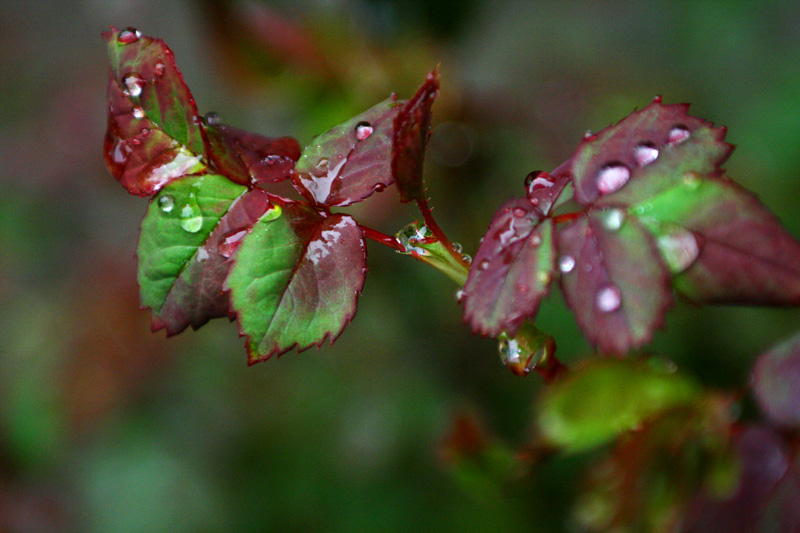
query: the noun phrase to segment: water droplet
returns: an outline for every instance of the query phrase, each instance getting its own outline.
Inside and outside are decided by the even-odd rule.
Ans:
[[[141,139],[137,137],[133,137],[132,139],[131,137],[130,143],[134,146],[138,146],[142,144],[142,140]]]
[[[180,226],[186,231],[190,233],[197,233],[202,228],[203,222],[203,217],[198,204],[194,193],[190,193],[186,204],[181,208],[180,215]]]
[[[662,95],[656,95],[653,99],[653,103],[659,104],[662,103],[663,100]]]
[[[463,289],[458,289],[455,294],[456,300],[457,302],[461,302],[465,294]]]
[[[230,258],[240,245],[243,239],[248,233],[248,229],[240,229],[231,231],[223,235],[218,242],[218,251],[224,258]]]
[[[429,232],[428,228],[424,224],[419,227],[417,222],[414,222],[401,229],[395,236],[395,237],[405,250],[405,253],[416,253],[419,255],[427,255],[429,251],[417,245],[421,243],[420,242],[429,240],[427,236]]]
[[[453,242],[452,244],[453,250],[457,253],[462,253],[463,249],[463,248],[461,244],[457,242]]]
[[[512,365],[517,367],[521,362],[521,356],[523,355],[523,351],[518,341],[513,338],[509,339],[506,335],[502,335],[499,339],[498,348],[501,360],[506,366]]]
[[[596,181],[598,189],[601,194],[609,194],[618,190],[627,183],[630,177],[630,170],[624,164],[617,162],[613,162],[601,168],[597,176]]]
[[[195,259],[197,262],[201,262],[207,260],[209,256],[208,249],[204,246],[200,246],[198,249],[197,254]]]
[[[540,202],[541,201],[537,198],[535,197],[529,199],[530,203],[534,206],[537,206]]]
[[[616,231],[620,229],[624,222],[626,217],[625,212],[621,209],[617,208],[613,208],[605,211],[603,220],[603,224],[606,229],[610,231]]]
[[[119,43],[124,44],[130,44],[138,41],[142,34],[141,32],[133,28],[129,27],[120,32],[117,39]]]
[[[517,207],[513,209],[513,215],[517,217],[521,217],[525,216],[526,212],[526,210],[520,207]]]
[[[542,242],[542,240],[539,234],[535,234],[530,237],[529,241],[530,245],[534,247],[538,247]]]
[[[132,97],[137,97],[141,95],[143,86],[145,82],[142,78],[135,74],[131,73],[124,76],[122,79],[123,92],[128,95]]]
[[[327,172],[329,161],[327,158],[321,158],[317,163],[315,167],[318,170]]]
[[[368,138],[373,132],[373,126],[369,122],[363,121],[356,124],[355,129],[355,133],[357,141],[362,141]]]
[[[700,246],[696,237],[692,232],[678,226],[671,226],[665,234],[659,236],[657,240],[657,245],[668,267],[673,274],[677,274],[686,270],[693,264],[700,254]]]
[[[604,313],[609,313],[618,310],[621,305],[621,294],[619,290],[616,286],[610,285],[599,290],[596,296],[595,303],[598,310]]]
[[[525,179],[525,186],[529,192],[539,189],[552,187],[554,185],[555,181],[549,174],[543,171],[537,170],[529,173]]]
[[[549,272],[545,271],[541,271],[537,272],[537,279],[541,285],[546,285],[550,282],[551,278],[551,274]]]
[[[164,64],[160,62],[159,62],[154,65],[154,71],[157,76],[161,77],[164,73],[166,68]]]
[[[648,203],[644,203],[646,204],[640,204],[633,207],[632,209],[635,214],[640,216],[643,215],[649,211],[652,210],[652,204]]]
[[[682,180],[687,189],[694,191],[698,190],[702,183],[702,179],[697,173],[691,172],[687,172],[682,176]]]
[[[208,125],[215,125],[219,124],[219,115],[215,112],[212,111],[207,113],[204,116],[205,120]]]
[[[479,269],[484,271],[488,269],[489,265],[489,261],[485,259],[481,261],[479,265]]]
[[[472,262],[472,257],[468,254],[462,254],[462,260],[466,263],[471,264]]]
[[[137,119],[143,119],[145,115],[144,110],[140,107],[137,106],[133,108],[132,113],[133,117]]]
[[[634,159],[639,167],[643,167],[651,163],[657,159],[659,155],[659,151],[653,143],[647,142],[637,145],[634,149]]]
[[[385,190],[386,189],[386,185],[381,183],[378,183],[374,185],[373,189],[374,191],[379,193]]]
[[[563,273],[568,273],[572,271],[576,266],[576,262],[574,258],[568,255],[564,255],[559,258],[559,270]]]
[[[174,207],[174,196],[167,194],[159,197],[158,201],[158,205],[162,212],[168,213],[172,211]]]
[[[678,144],[683,142],[687,140],[690,136],[690,131],[685,125],[679,124],[673,127],[670,131],[668,135],[668,143],[672,145]]]
[[[597,139],[596,133],[595,135],[591,130],[587,130],[583,135],[583,139],[586,141],[592,141]]]
[[[280,205],[273,205],[262,215],[261,220],[266,221],[272,221],[278,219],[282,214],[282,209]]]

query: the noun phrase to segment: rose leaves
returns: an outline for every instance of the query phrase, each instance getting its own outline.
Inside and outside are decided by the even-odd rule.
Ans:
[[[732,303],[762,305],[800,305],[800,244],[782,228],[778,220],[751,194],[724,176],[721,166],[733,147],[723,141],[725,130],[688,115],[684,104],[664,105],[658,100],[598,134],[587,135],[574,155],[551,173],[532,173],[526,183],[531,210],[523,199],[511,202],[497,212],[482,243],[466,285],[463,301],[465,319],[475,332],[495,337],[502,331],[513,336],[525,318],[533,318],[552,278],[558,278],[567,301],[587,339],[601,352],[622,355],[649,342],[672,302],[672,289],[698,303]],[[540,260],[516,239],[503,239],[512,204],[525,218],[525,235],[553,232],[555,236]],[[584,209],[576,213],[552,214],[567,181],[572,183],[573,199]],[[533,278],[544,282],[538,285],[529,283]]]
[[[353,316],[366,273],[366,244],[361,228],[351,216],[330,213],[329,207],[348,205],[363,200],[397,181],[403,199],[422,196],[422,159],[430,128],[430,109],[438,90],[438,72],[431,73],[413,98],[405,103],[392,97],[320,136],[301,153],[300,145],[290,137],[271,138],[222,124],[214,112],[202,117],[166,43],[131,29],[112,29],[103,33],[110,59],[108,86],[108,126],[103,153],[110,172],[132,195],[154,196],[142,224],[137,254],[142,306],[152,310],[152,330],[165,329],[168,336],[176,334],[191,326],[196,329],[217,316],[237,319],[241,334],[246,337],[250,364],[293,349],[300,351],[336,338]],[[309,203],[297,202],[266,192],[266,187],[289,178]]]

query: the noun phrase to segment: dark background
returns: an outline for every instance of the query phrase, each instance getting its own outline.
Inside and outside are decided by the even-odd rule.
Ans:
[[[565,530],[582,457],[551,462],[519,489],[496,500],[463,488],[442,458],[442,442],[457,413],[475,415],[498,437],[517,447],[531,437],[532,405],[541,387],[539,377],[517,378],[499,363],[495,342],[473,337],[461,321],[452,281],[427,267],[370,242],[370,271],[357,315],[336,344],[249,367],[234,325],[221,320],[171,339],[150,332],[148,313],[138,310],[134,251],[146,201],[129,196],[108,174],[101,159],[107,65],[100,33],[110,25],[135,27],[169,43],[202,112],[217,111],[223,122],[269,135],[293,135],[302,143],[395,92],[407,98],[435,65],[441,62],[442,92],[434,108],[434,131],[425,174],[439,224],[471,254],[499,203],[522,192],[522,180],[531,169],[551,169],[571,154],[586,129],[601,130],[662,93],[665,102],[693,102],[692,113],[727,126],[736,150],[726,166],[732,178],[757,193],[794,235],[800,235],[800,7],[797,2],[640,2],[358,1],[294,2],[88,1],[74,2],[0,2],[0,462],[0,530],[178,531],[263,530]],[[654,350],[710,386],[731,390],[745,388],[755,354],[798,329],[798,310],[693,307],[679,301],[653,343]],[[540,313],[539,324],[557,337],[560,358],[571,363],[591,354],[556,290]],[[389,234],[419,216],[389,190],[348,211]]]

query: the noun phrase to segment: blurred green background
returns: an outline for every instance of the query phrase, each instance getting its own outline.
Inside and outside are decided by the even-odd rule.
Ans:
[[[439,224],[471,254],[499,203],[522,192],[523,177],[533,169],[551,169],[569,156],[586,129],[601,130],[662,93],[665,102],[693,102],[692,113],[727,126],[736,150],[726,166],[732,178],[758,194],[796,236],[800,232],[800,2],[549,2],[366,0],[255,2],[85,0],[76,2],[0,1],[0,408],[0,531],[253,531],[566,530],[583,457],[558,458],[497,494],[473,488],[446,459],[446,436],[459,414],[477,417],[492,434],[517,447],[531,437],[531,408],[541,387],[539,377],[517,378],[500,365],[494,342],[472,336],[461,320],[450,279],[370,242],[370,271],[357,315],[336,344],[249,367],[235,326],[219,320],[171,339],[150,332],[148,313],[138,310],[134,251],[146,201],[129,196],[106,172],[101,157],[107,65],[100,33],[110,25],[135,27],[169,43],[202,112],[217,111],[223,122],[269,135],[294,135],[302,143],[395,92],[407,98],[434,65],[441,62],[442,93],[434,108],[434,131],[425,172]],[[679,302],[654,340],[653,348],[711,387],[744,388],[755,354],[799,329],[798,310],[694,307]],[[557,337],[560,358],[571,363],[591,354],[556,290],[541,311],[539,324]],[[389,234],[418,217],[389,190],[348,211]]]

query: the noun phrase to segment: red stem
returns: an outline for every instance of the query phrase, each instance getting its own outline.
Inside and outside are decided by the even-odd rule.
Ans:
[[[366,237],[374,241],[392,248],[401,252],[405,252],[404,248],[395,237],[385,234],[381,232],[365,226],[359,225],[359,226]]]
[[[471,265],[463,259],[462,254],[456,251],[452,243],[447,237],[436,222],[428,205],[426,197],[421,197],[417,202],[420,212],[422,215],[426,226],[428,227],[456,261],[464,266],[468,270],[470,269]]]
[[[578,218],[586,213],[584,210],[579,212],[575,212],[567,213],[559,215],[552,217],[553,223],[556,224],[566,222],[570,222]]]

